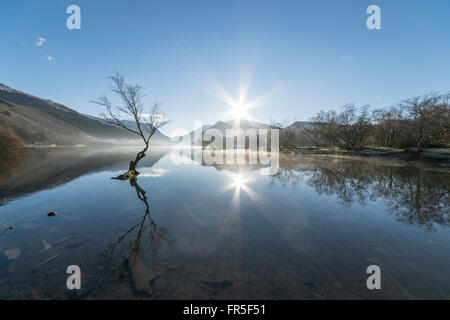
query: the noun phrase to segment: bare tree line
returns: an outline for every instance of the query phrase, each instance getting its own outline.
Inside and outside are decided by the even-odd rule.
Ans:
[[[271,119],[270,124],[273,128],[280,130],[279,139],[279,145],[281,149],[287,148],[291,148],[295,147],[295,144],[298,139],[296,139],[297,135],[296,129],[292,123],[287,119],[285,119],[281,121],[277,121],[273,119]],[[291,122],[295,123],[295,119]]]
[[[428,95],[420,96],[405,100],[397,105],[385,108],[372,110],[366,105],[358,108],[353,104],[344,105],[341,110],[320,111],[311,119],[312,123],[309,128],[303,128],[302,133],[310,144],[316,146],[336,146],[352,150],[358,149],[367,146],[378,146],[402,148],[414,148],[419,154],[425,147],[446,147],[450,142],[450,94],[441,94],[433,93]],[[286,137],[293,137],[290,133]],[[289,141],[288,145],[293,143]]]

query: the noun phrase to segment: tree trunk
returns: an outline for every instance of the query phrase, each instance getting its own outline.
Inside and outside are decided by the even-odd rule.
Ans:
[[[149,145],[150,144],[146,143],[146,147],[136,155],[136,157],[134,161],[130,161],[129,169],[128,174],[132,176],[136,176],[140,174],[137,170],[137,166],[140,161],[141,160],[145,157],[145,153],[148,149]]]
[[[113,179],[121,180],[136,179],[139,174],[140,174],[137,170],[137,166],[140,161],[141,160],[146,156],[145,153],[148,149],[150,144],[146,143],[146,147],[141,151],[137,154],[135,160],[130,161],[129,168],[128,172],[125,173],[114,178]]]

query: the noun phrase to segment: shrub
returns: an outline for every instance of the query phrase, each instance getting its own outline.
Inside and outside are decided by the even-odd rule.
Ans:
[[[0,180],[8,176],[15,170],[19,168],[23,162],[25,153],[24,150],[24,145],[22,139],[12,132],[4,129],[0,127]]]

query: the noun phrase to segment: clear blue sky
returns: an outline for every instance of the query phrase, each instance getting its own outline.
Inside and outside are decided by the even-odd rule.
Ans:
[[[430,92],[450,90],[450,1],[380,0],[277,1],[187,0],[172,1],[104,0],[28,0],[10,1],[0,3],[0,82],[20,90],[62,103],[80,112],[96,115],[102,111],[101,107],[88,103],[108,89],[106,76],[118,71],[132,81],[142,83],[147,88],[147,101],[160,100],[167,116],[173,120],[165,132],[169,134],[176,128],[192,129],[193,121],[216,122],[230,106],[219,99],[218,83],[236,100],[239,92],[240,74],[253,76],[246,101],[265,95],[259,106],[248,111],[255,119],[266,122],[270,119],[296,118],[305,121],[320,110],[337,107],[346,103],[369,104],[375,107],[390,105],[405,98]],[[82,13],[82,30],[66,29],[66,7],[72,4],[80,5]],[[373,3],[381,7],[382,30],[368,30],[366,26],[366,8]],[[39,37],[46,39],[41,46],[36,45]]]

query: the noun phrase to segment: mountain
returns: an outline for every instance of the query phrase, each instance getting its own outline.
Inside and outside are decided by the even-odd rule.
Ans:
[[[69,145],[84,144],[88,145],[97,144],[123,144],[131,142],[139,143],[139,137],[132,133],[124,129],[100,122],[94,119],[91,119],[63,105],[50,100],[37,97],[9,87],[0,83],[0,126],[12,131],[22,138],[26,144],[43,145],[53,144],[60,145]],[[163,144],[171,140],[160,133],[157,135],[162,139],[152,139],[152,144]]]
[[[157,130],[151,139],[152,142],[158,141],[158,144],[171,144],[172,140],[167,136],[163,134],[158,130]],[[109,125],[106,119],[86,114],[81,114],[87,118],[98,121],[98,122]],[[137,129],[137,125],[136,125],[135,121],[127,120],[121,121],[130,128],[135,129]]]
[[[182,137],[177,137],[175,140],[180,143],[185,145],[194,144],[194,143],[198,144],[200,141],[194,141],[196,136],[201,134],[202,138],[205,131],[210,130],[219,130],[225,138],[227,129],[241,129],[246,132],[249,129],[254,129],[257,131],[260,129],[269,129],[273,128],[269,125],[257,122],[241,119],[238,124],[234,120],[223,122],[225,121],[218,121],[213,125],[206,125],[191,132]],[[224,145],[227,143],[224,139]]]
[[[288,129],[299,130],[301,131],[306,129],[310,129],[312,128],[314,123],[313,122],[303,121],[296,121],[287,128]]]
[[[246,119],[241,119],[239,122],[239,128],[244,129],[242,130],[253,129],[272,129],[272,126],[266,124],[253,121],[245,120]],[[233,127],[233,126],[235,123],[234,119],[229,121],[225,122],[227,125]]]

